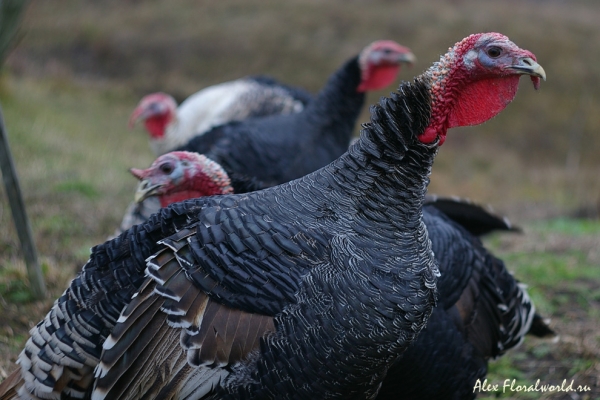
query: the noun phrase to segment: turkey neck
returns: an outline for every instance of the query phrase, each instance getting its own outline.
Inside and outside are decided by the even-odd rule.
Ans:
[[[320,136],[331,138],[337,143],[347,145],[352,135],[352,130],[364,103],[365,94],[357,91],[361,78],[361,72],[358,61],[358,55],[345,64],[329,78],[326,84],[313,101],[304,110],[312,124],[323,125],[323,130],[319,132]]]
[[[297,303],[284,309],[275,319],[280,332],[294,332],[293,338],[288,338],[292,348],[299,348],[298,354],[309,354],[314,365],[323,365],[314,375],[304,377],[306,383],[295,394],[280,398],[309,398],[312,390],[334,398],[373,398],[377,392],[379,380],[413,340],[425,324],[433,306],[438,271],[422,217],[422,207],[429,175],[437,149],[437,142],[426,146],[416,138],[429,124],[430,98],[427,84],[419,81],[400,86],[400,92],[371,109],[371,123],[366,125],[358,142],[343,156],[328,166],[304,178],[290,183],[292,192],[298,187],[309,187],[313,220],[331,235],[329,241],[336,244],[328,255],[328,266],[311,268],[306,284],[299,287]],[[291,362],[289,369],[271,365],[272,379],[292,380],[303,374],[303,368],[296,369]],[[304,299],[316,299],[326,317],[318,318],[318,326],[303,323],[304,317],[315,314],[314,303]],[[280,345],[274,337],[268,345],[270,351],[276,354]],[[314,353],[314,342],[329,350],[326,355]],[[346,371],[342,384],[336,371]],[[251,398],[262,398],[265,394],[259,390]],[[302,198],[302,192],[293,193],[294,198]]]
[[[385,216],[389,223],[401,230],[415,227],[420,223],[422,207],[432,165],[438,149],[437,141],[432,144],[424,144],[416,138],[428,127],[431,112],[429,87],[426,80],[419,79],[412,83],[404,83],[399,87],[398,91],[371,108],[371,121],[364,126],[359,140],[341,157],[331,165],[340,187],[356,200],[358,217],[362,215],[373,218],[373,214]],[[359,173],[347,173],[361,169]]]

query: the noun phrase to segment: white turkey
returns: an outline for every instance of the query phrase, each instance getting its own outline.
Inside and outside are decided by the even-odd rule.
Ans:
[[[250,76],[208,87],[190,96],[178,106],[176,101],[171,95],[161,92],[153,93],[143,97],[131,115],[129,122],[130,129],[134,127],[137,121],[142,121],[150,137],[150,145],[155,154],[160,155],[186,143],[193,136],[204,133],[213,127],[233,121],[276,114],[286,114],[300,112],[313,96],[302,89],[285,85],[268,76]]]

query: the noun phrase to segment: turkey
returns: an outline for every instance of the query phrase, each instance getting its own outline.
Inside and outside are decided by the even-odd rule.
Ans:
[[[537,314],[524,286],[509,273],[503,262],[484,248],[480,240],[436,208],[427,208],[424,217],[441,275],[438,281],[438,302],[431,315],[426,326],[413,344],[390,369],[377,398],[381,400],[404,399],[458,400],[475,398],[478,393],[473,390],[477,381],[486,379],[488,359],[498,357],[521,342],[526,333],[543,338],[556,336],[545,321]],[[470,221],[469,226],[477,226]]]
[[[142,121],[150,137],[150,146],[157,155],[163,154],[187,143],[193,136],[203,133],[216,126],[232,121],[275,114],[286,114],[300,112],[313,96],[302,89],[290,87],[266,76],[250,76],[208,87],[190,96],[178,107],[174,98],[166,93],[159,92],[150,94],[142,98],[130,117],[129,125],[132,129],[137,121]]]
[[[269,187],[264,183],[249,177],[227,172],[218,164],[202,155],[190,152],[181,151],[167,153],[158,157],[147,170],[131,168],[132,174],[141,181],[136,192],[134,201],[130,205],[119,227],[113,236],[114,237],[135,225],[145,222],[161,208],[178,201],[204,196],[230,193],[229,189],[225,192],[219,183],[224,179],[229,179],[234,193],[245,193]],[[521,232],[520,228],[513,226],[507,218],[493,213],[490,209],[466,199],[455,197],[445,197],[426,195],[425,205],[441,210],[447,217],[456,222],[472,234],[479,236],[498,231]],[[219,174],[212,173],[206,169],[219,168]]]
[[[396,92],[371,109],[371,122],[364,126],[359,141],[333,163],[306,176],[282,185],[249,193],[204,197],[173,204],[114,239],[94,248],[87,264],[43,320],[31,330],[31,336],[19,358],[22,397],[73,398],[254,398],[375,398],[387,371],[423,328],[434,306],[438,270],[423,221],[422,207],[431,166],[448,128],[481,123],[499,113],[514,98],[521,74],[530,75],[536,89],[545,74],[532,55],[496,32],[467,36],[413,83],[403,83]],[[465,102],[477,105],[465,114]]]
[[[161,146],[161,153],[173,148],[176,141],[182,149],[206,154],[199,149],[211,150],[206,155],[223,166],[231,176],[252,176],[268,187],[302,176],[328,164],[347,150],[354,126],[363,104],[366,91],[380,89],[392,83],[399,71],[401,63],[413,63],[415,58],[409,49],[389,40],[374,42],[340,68],[329,80],[322,92],[309,103],[305,92],[291,88],[263,78],[259,80],[252,78],[252,85],[242,84],[245,80],[234,81],[206,89],[211,96],[198,93],[182,104],[175,119],[175,101],[163,94],[150,95],[141,102],[132,115],[130,123],[143,118],[149,132],[158,132],[154,136],[162,138],[152,146]],[[233,120],[243,119],[245,106],[248,98],[260,98],[264,100],[261,107],[265,108],[270,100],[280,104],[280,98],[272,95],[273,91],[284,91],[302,99],[307,105],[303,112],[293,115],[279,115],[262,118],[252,118],[216,127],[207,133],[202,128],[198,131],[200,135],[184,146],[190,135],[169,127],[190,125],[182,122],[169,124],[165,132],[165,121],[208,121],[208,112],[223,115],[233,115],[220,106],[207,109],[207,104],[229,104],[233,113],[240,111]],[[160,208],[154,198],[141,203],[132,203],[128,206],[117,234],[146,219]],[[218,92],[223,97],[222,103],[216,100]],[[242,141],[235,138],[239,135],[245,136]],[[247,89],[233,90],[234,86]],[[225,164],[225,159],[233,162]]]
[[[392,41],[385,40],[375,42],[363,49],[360,54],[350,59],[330,77],[325,86],[300,113],[248,119],[218,126],[203,134],[195,137],[176,150],[192,151],[205,155],[221,165],[228,171],[235,171],[270,184],[279,184],[301,177],[326,165],[337,158],[347,150],[358,117],[362,108],[367,91],[382,89],[394,81],[402,63],[412,63],[415,58],[408,49]]]
[[[234,173],[228,173],[218,164],[203,155],[190,152],[170,152],[158,157],[149,168],[144,170],[133,168],[129,171],[141,181],[136,192],[134,201],[130,204],[119,227],[114,234],[113,238],[135,225],[145,222],[162,207],[166,206],[174,202],[204,196],[233,193],[244,193],[265,188],[267,185],[255,179]]]
[[[542,337],[553,336],[553,332],[536,313],[524,288],[509,274],[502,261],[490,254],[476,237],[494,231],[516,231],[508,220],[491,213],[479,205],[464,199],[426,196],[424,210],[424,220],[441,273],[438,283],[439,300],[426,326],[415,342],[389,371],[377,399],[396,399],[401,395],[407,399],[466,399],[475,397],[474,386],[477,379],[484,380],[487,372],[487,362],[520,343],[526,333]],[[211,187],[222,187],[223,173],[212,174],[217,179],[207,179],[210,174],[204,173],[207,157],[187,152],[172,152],[160,157],[147,170],[135,170],[134,174],[142,181],[136,194],[136,202],[155,195],[163,208],[175,202],[206,195],[224,193],[221,189],[211,191]],[[234,193],[245,193],[249,187],[236,187]]]

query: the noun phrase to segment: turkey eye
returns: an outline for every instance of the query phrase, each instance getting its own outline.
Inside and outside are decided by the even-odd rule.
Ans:
[[[169,163],[163,163],[165,164],[161,164],[159,168],[161,171],[162,172],[166,174],[170,174],[173,170],[174,169],[172,165]]]
[[[499,57],[502,53],[502,49],[494,46],[495,47],[490,47],[487,51],[488,56],[492,57],[490,58],[495,58]]]

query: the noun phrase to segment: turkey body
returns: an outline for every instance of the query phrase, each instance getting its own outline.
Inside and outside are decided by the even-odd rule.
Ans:
[[[405,88],[412,94],[405,103],[424,113],[401,125],[404,136],[395,131],[381,139],[371,131],[346,154],[326,168],[287,184],[247,194],[207,197],[174,204],[111,241],[94,248],[89,262],[48,316],[33,333],[21,360],[25,381],[35,383],[40,371],[27,368],[28,354],[50,360],[70,348],[63,360],[72,358],[76,372],[68,386],[71,392],[90,390],[92,365],[98,365],[94,397],[140,398],[144,396],[169,398],[171,392],[199,398],[216,389],[216,396],[235,395],[263,398],[308,397],[316,393],[341,397],[371,397],[378,388],[377,377],[401,354],[425,323],[433,305],[437,270],[420,212],[429,172],[437,147],[419,143],[412,132],[424,129],[428,119],[426,85],[419,83]],[[205,354],[201,351],[220,346],[196,347],[193,340],[206,333],[217,329],[229,351]],[[392,137],[400,150],[383,163],[394,163],[394,173],[371,153],[380,153]],[[240,337],[223,332],[254,318],[262,322],[259,327],[234,330]],[[407,184],[423,194],[416,196],[405,191]],[[380,119],[393,118],[381,107]],[[182,341],[187,348],[181,352],[179,335],[188,337]],[[358,312],[354,310],[379,309],[380,313]],[[342,383],[338,380],[340,368],[346,370]],[[167,368],[156,375],[155,364]],[[149,278],[144,276],[147,258]],[[158,293],[171,293],[169,300]],[[386,188],[386,195],[374,188]]]
[[[550,336],[554,334],[542,321],[543,333],[530,332],[535,316],[535,308],[524,287],[508,271],[503,262],[488,251],[477,237],[449,218],[440,210],[426,206],[424,218],[440,270],[441,276],[438,282],[438,302],[426,326],[413,344],[389,370],[377,399],[464,399],[475,398],[477,394],[474,390],[477,379],[486,379],[488,359],[497,357],[519,344],[528,332],[538,336]]]

